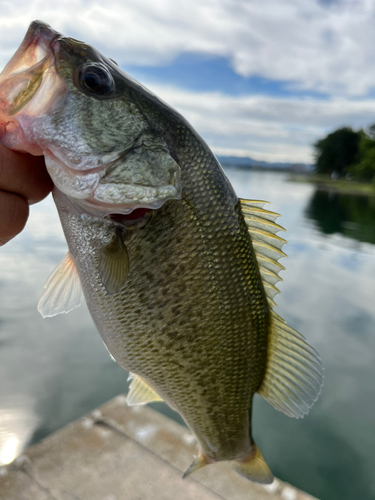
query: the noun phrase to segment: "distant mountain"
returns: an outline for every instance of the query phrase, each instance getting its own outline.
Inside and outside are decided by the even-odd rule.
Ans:
[[[299,172],[311,172],[315,168],[311,165],[302,163],[288,163],[280,162],[270,163],[268,162],[255,160],[249,157],[223,156],[216,156],[223,167],[237,167],[255,169],[262,169],[282,171]]]

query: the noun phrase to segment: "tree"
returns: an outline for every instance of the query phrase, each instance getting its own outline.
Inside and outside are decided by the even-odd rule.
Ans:
[[[341,176],[345,175],[347,168],[355,162],[357,158],[360,139],[363,135],[362,131],[355,132],[350,127],[345,127],[337,130],[332,133],[328,134],[325,138],[318,141],[314,144],[316,160],[316,169],[317,173],[330,174],[334,172]]]
[[[370,139],[375,140],[375,124],[373,124],[368,127],[367,135],[368,135]]]
[[[375,177],[375,124],[369,127],[369,131],[368,135],[362,134],[359,144],[357,159],[357,162],[348,168],[348,172],[352,175],[359,180],[372,181]]]

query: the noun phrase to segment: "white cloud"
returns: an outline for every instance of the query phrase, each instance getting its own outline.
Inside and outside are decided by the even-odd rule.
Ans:
[[[375,121],[375,100],[365,99],[352,100],[343,98],[324,100],[309,98],[304,99],[263,96],[230,96],[220,93],[198,92],[188,91],[170,86],[164,86],[148,82],[148,87],[182,114],[205,139],[213,150],[218,154],[250,155],[256,159],[270,161],[312,162],[312,144],[327,133],[337,127],[348,124],[358,127],[363,127]]]
[[[15,0],[11,2],[0,0],[0,63],[5,64],[19,44],[31,20],[41,18],[66,35],[86,41],[122,64],[157,65],[170,61],[180,53],[188,51],[201,52],[228,57],[235,71],[243,76],[258,75],[272,79],[292,81],[294,88],[327,91],[331,96],[326,100],[308,98],[302,99],[256,95],[235,97],[219,93],[195,92],[146,82],[154,91],[182,113],[202,135],[217,154],[250,155],[257,159],[272,161],[312,162],[311,144],[330,130],[343,125],[359,127],[375,122],[375,100],[361,96],[372,88],[375,77],[373,31],[375,15],[375,2],[368,0],[344,0],[324,5],[322,1],[300,0],[260,2],[249,0],[142,0],[123,2],[119,0],[107,0],[105,4],[89,0],[68,0],[63,3],[52,3],[48,0]]]
[[[315,0],[265,1],[245,0],[141,0],[124,2],[120,0],[108,0],[104,3],[95,1],[69,0],[63,3],[52,3],[48,0],[15,0],[0,2],[2,15],[0,22],[0,58],[4,64],[9,56],[10,46],[15,47],[22,37],[30,20],[41,18],[65,34],[88,41],[123,64],[141,64],[156,65],[171,60],[181,52],[192,51],[208,53],[228,57],[235,71],[243,76],[260,75],[267,78],[293,82],[294,87],[338,94],[362,95],[374,87],[375,67],[373,63],[375,54],[374,34],[375,3],[371,0],[343,0],[329,4]]]

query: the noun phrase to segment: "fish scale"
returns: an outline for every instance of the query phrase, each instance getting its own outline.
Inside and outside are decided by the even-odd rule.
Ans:
[[[281,249],[285,241],[275,234],[284,228],[274,223],[278,215],[263,209],[265,202],[258,200],[239,200],[218,162],[207,145],[183,117],[127,75],[115,64],[88,45],[63,36],[41,22],[32,23],[20,48],[0,76],[0,114],[3,143],[16,149],[45,155],[47,168],[55,185],[53,193],[70,251],[47,281],[38,309],[45,316],[68,312],[82,302],[81,286],[91,314],[107,348],[120,366],[131,371],[128,404],[141,404],[162,399],[180,414],[198,439],[198,454],[184,476],[210,463],[223,460],[231,461],[235,471],[253,481],[269,484],[274,478],[251,434],[252,397],[257,392],[277,409],[292,417],[303,417],[317,398],[322,384],[322,366],[318,354],[272,310],[279,270],[284,269],[277,261],[285,255]],[[31,77],[39,84],[27,87]],[[38,45],[40,60],[33,53]]]
[[[217,194],[205,196],[199,211],[194,205],[194,212],[209,214],[202,223],[195,214],[188,215],[189,204],[184,200],[196,197],[204,184],[206,195],[208,187],[204,177],[212,177],[210,157],[205,161],[191,135],[188,152],[192,165],[196,165],[191,149],[201,158],[200,168],[190,184],[185,184],[183,205],[172,202],[158,212],[148,225],[133,236],[127,245],[130,262],[130,270],[127,282],[119,297],[102,295],[103,301],[113,303],[113,311],[104,327],[106,332],[114,331],[119,342],[125,337],[127,357],[122,363],[124,367],[142,376],[182,413],[192,429],[202,429],[217,457],[231,458],[232,451],[250,445],[242,438],[248,431],[248,420],[242,417],[248,410],[252,394],[259,386],[264,371],[265,353],[256,348],[256,343],[263,345],[267,335],[267,321],[268,311],[247,229],[241,214],[229,210],[225,214],[223,204],[211,201]],[[205,385],[208,371],[210,375],[212,396],[206,415],[198,398],[195,402],[192,394]],[[180,365],[180,379],[189,380],[190,391],[186,392],[175,379],[174,369],[169,376],[171,358]],[[175,307],[179,308],[179,318],[189,318],[190,327],[176,325]],[[191,255],[205,255],[205,261],[198,261],[192,274]],[[257,332],[263,331],[263,337],[259,340],[250,335],[253,322]],[[148,299],[143,308],[138,295],[146,290]],[[174,285],[184,276],[185,294]],[[100,303],[93,310],[88,302],[93,317],[104,308]],[[242,387],[238,398],[230,397],[235,387]],[[121,350],[111,347],[112,339],[104,338],[111,352]],[[257,291],[249,289],[249,283],[259,282]],[[152,357],[146,358],[142,352],[151,348]],[[121,321],[121,332],[111,318]],[[83,258],[71,252],[75,261],[80,262]],[[70,244],[70,248],[81,248],[81,243]],[[202,407],[198,415],[195,410],[198,403]],[[93,261],[89,267],[94,270],[97,266]],[[202,359],[206,360],[207,366],[202,369]],[[239,441],[233,445],[233,433]],[[81,282],[89,281],[86,276],[82,276]],[[126,332],[131,330],[133,334],[129,339]],[[200,348],[193,346],[197,338]],[[222,356],[223,347],[229,356]],[[205,343],[200,342],[203,331]],[[73,226],[63,222],[64,228]],[[204,228],[196,233],[196,226]],[[217,184],[211,183],[214,192]],[[264,360],[257,360],[260,353]],[[223,215],[219,217],[218,206]],[[183,363],[185,356],[189,363]],[[190,239],[188,248],[185,242]],[[115,358],[121,365],[121,359]]]
[[[228,248],[223,247],[223,230],[226,223],[225,218],[219,218],[211,210],[209,230],[221,244],[208,248],[205,241],[206,229],[196,234],[195,227],[200,224],[195,215],[187,215],[189,204],[170,203],[159,211],[146,227],[132,237],[127,245],[130,263],[130,270],[127,282],[120,296],[101,294],[102,302],[91,306],[91,299],[87,302],[94,317],[98,311],[109,309],[112,313],[105,315],[108,319],[103,328],[109,336],[114,330],[116,342],[127,344],[127,357],[123,361],[115,356],[119,363],[148,380],[167,400],[171,400],[185,417],[192,428],[212,429],[208,438],[224,457],[227,450],[220,450],[221,443],[226,442],[223,426],[233,433],[233,420],[240,420],[239,441],[243,446],[243,435],[247,430],[247,421],[240,418],[248,409],[251,389],[236,402],[226,396],[232,393],[232,388],[246,384],[253,380],[250,376],[251,343],[247,347],[249,332],[241,333],[243,322],[251,324],[253,308],[240,304],[247,300],[234,281],[234,272],[231,268],[236,265],[232,237],[228,242]],[[208,370],[211,378],[212,395],[208,415],[194,413],[195,403],[191,393],[196,391],[194,381],[197,387],[204,387]],[[168,377],[171,356],[181,365],[189,349],[188,366],[182,366],[184,371],[179,377],[189,381],[190,391],[183,390],[175,380],[174,369]],[[72,236],[65,230],[70,249],[80,249],[85,246],[80,241],[72,241]],[[239,241],[250,249],[249,237],[244,223]],[[175,307],[181,309],[177,318],[189,318],[189,326],[176,324]],[[105,341],[111,352],[119,352],[121,347],[112,346],[113,340],[106,337]],[[77,237],[86,241],[90,239],[82,230],[78,222]],[[194,340],[201,337],[204,330],[205,344],[199,342],[200,348],[194,350]],[[218,355],[226,343],[231,345],[225,349],[231,353],[231,358]],[[194,257],[203,253],[207,261],[212,262],[209,266]],[[72,251],[74,261],[79,262],[87,258]],[[91,283],[94,277],[83,274],[80,281]],[[183,294],[177,284],[183,275],[185,285]],[[84,267],[88,270],[95,270],[97,266],[95,260]],[[147,301],[140,302],[139,295],[147,289]],[[63,226],[72,231],[73,224],[62,219]],[[210,367],[202,369],[202,358],[206,359]],[[146,348],[151,349],[152,356],[146,357],[143,353]],[[240,325],[237,329],[232,326],[234,317]],[[195,190],[200,183],[197,179],[191,186]],[[246,288],[246,280],[242,279],[242,288]],[[174,340],[179,334],[183,342]],[[224,411],[229,402],[231,411]],[[227,215],[229,220],[234,218],[233,213]],[[215,270],[215,261],[219,263],[219,269]],[[211,436],[213,428],[217,432],[216,436]],[[191,260],[195,260],[195,270],[191,264]],[[103,246],[100,237],[97,246]],[[221,270],[225,261],[225,274]],[[185,196],[189,198],[188,185]],[[187,234],[190,241],[186,247]],[[254,265],[251,274],[257,270]],[[237,358],[242,358],[242,366]],[[89,246],[95,248],[93,241]],[[244,352],[245,345],[249,351]]]

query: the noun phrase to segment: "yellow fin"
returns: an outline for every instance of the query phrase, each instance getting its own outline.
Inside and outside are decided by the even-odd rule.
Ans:
[[[277,273],[274,273],[274,272],[267,269],[263,268],[263,266],[259,266],[260,272],[261,275],[264,282],[266,282],[271,285],[275,285],[278,281],[284,281],[279,277]]]
[[[274,286],[278,281],[282,281],[278,273],[285,268],[277,261],[283,257],[287,255],[280,249],[288,242],[275,234],[280,231],[286,231],[283,227],[274,222],[280,215],[271,211],[263,209],[264,201],[248,200],[240,199],[241,208],[245,222],[248,228],[257,260],[269,306],[272,308],[276,305],[272,298],[280,291]]]
[[[99,273],[103,284],[109,294],[119,291],[125,284],[129,268],[129,256],[123,240],[121,231],[117,230],[112,240],[101,249],[99,264]]]
[[[249,208],[256,207],[263,208],[264,204],[265,205],[270,203],[268,201],[260,200],[254,200],[242,199],[240,198],[239,200],[241,204],[241,207],[251,207]]]
[[[276,262],[281,258],[283,257],[287,257],[287,255],[281,250],[280,250],[273,246],[263,243],[255,241],[253,241],[253,246],[255,250],[256,255],[260,255],[265,257]],[[251,231],[249,231],[250,233],[251,235]]]
[[[259,448],[253,443],[253,450],[251,454],[244,459],[233,462],[233,467],[236,472],[247,479],[254,482],[264,484],[270,484],[274,481],[274,477],[267,464]]]
[[[52,317],[59,314],[66,313],[81,305],[83,298],[83,294],[79,277],[74,263],[69,253],[69,251],[50,275],[44,286],[44,291],[38,303],[38,310],[43,317]]]
[[[271,329],[268,342],[268,351],[266,371],[264,378],[258,393],[275,408],[289,416],[297,418],[302,417],[307,414],[310,408],[317,399],[320,393],[323,380],[323,368],[319,355],[305,340],[301,334],[286,325],[280,317],[273,313]]]
[[[242,209],[245,215],[247,214],[251,217],[254,216],[273,222],[279,217],[280,217],[280,214],[270,211],[264,209],[259,207],[250,207],[243,205]]]
[[[272,271],[277,274],[282,270],[285,270],[285,267],[280,264],[280,263],[261,254],[257,253],[256,254],[257,260],[261,268],[266,269],[270,271]]]
[[[272,300],[278,293],[280,293],[279,289],[273,285],[267,282],[263,282],[265,292],[267,297]]]
[[[268,231],[269,233],[274,234],[280,231],[285,231],[285,228],[274,222],[270,220],[264,218],[254,213],[250,213],[243,209],[243,215],[247,225],[250,230],[254,228],[258,228],[262,230]]]
[[[130,373],[128,379],[133,380],[132,381],[129,387],[129,392],[127,398],[127,402],[129,406],[132,406],[157,401],[163,401],[163,399],[140,377],[134,374]]]
[[[281,238],[278,236],[267,231],[256,229],[254,228],[250,230],[250,233],[253,241],[257,241],[265,243],[274,247],[275,247],[280,250],[287,242],[285,239]]]
[[[190,475],[192,473],[211,463],[200,451],[198,455],[198,456],[195,457],[193,461],[189,467],[185,472],[182,477],[184,479]]]

